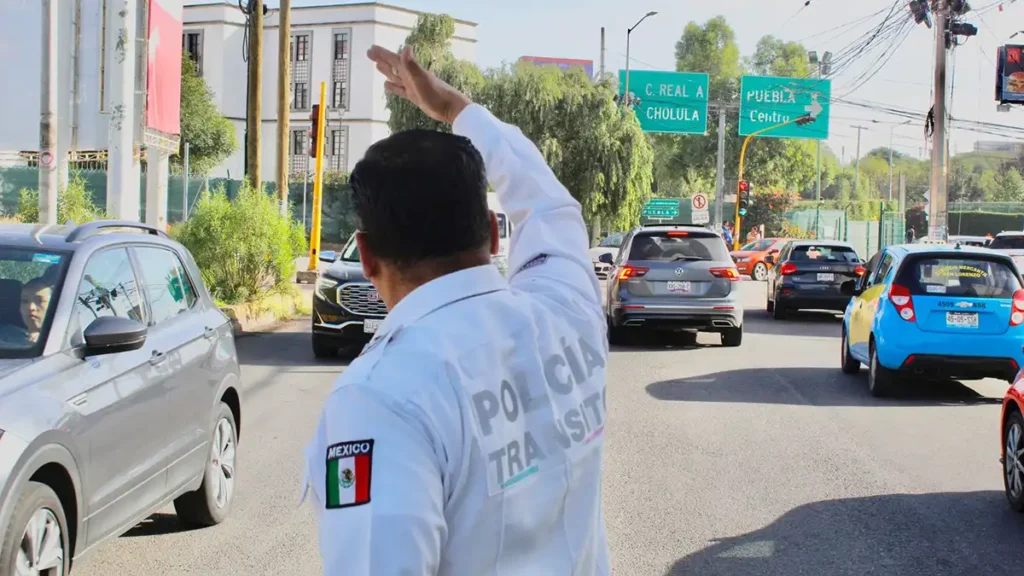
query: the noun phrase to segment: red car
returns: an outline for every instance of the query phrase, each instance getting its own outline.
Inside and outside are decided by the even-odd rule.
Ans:
[[[1009,389],[1004,397],[1001,424],[1001,434],[1002,444],[1000,461],[1003,465],[1003,476],[1005,492],[1011,508],[1019,512],[1024,512],[1024,415],[1024,368],[1017,375],[1014,383]]]

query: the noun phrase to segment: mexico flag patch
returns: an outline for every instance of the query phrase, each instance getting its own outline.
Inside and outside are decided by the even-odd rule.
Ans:
[[[326,509],[336,509],[362,505],[370,502],[372,456],[374,439],[367,439],[333,444],[327,448],[326,465]]]

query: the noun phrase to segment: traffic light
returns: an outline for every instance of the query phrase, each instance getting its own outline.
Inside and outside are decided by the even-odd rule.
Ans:
[[[749,183],[745,180],[740,180],[738,186],[738,212],[741,217],[745,216],[747,214],[747,210],[749,206],[749,198],[750,188]]]
[[[310,118],[311,122],[311,128],[309,132],[309,156],[313,158],[317,157],[319,145],[318,139],[319,129],[319,104],[313,104]]]

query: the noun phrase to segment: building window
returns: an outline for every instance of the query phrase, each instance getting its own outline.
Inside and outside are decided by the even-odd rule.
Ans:
[[[339,173],[347,171],[348,129],[347,125],[336,128],[332,128],[328,133],[328,147],[326,151],[327,169],[330,172]]]
[[[334,60],[344,60],[348,59],[348,33],[334,33]]]
[[[311,32],[292,34],[290,50],[292,77],[291,85],[292,97],[291,110],[296,111],[310,110],[310,55],[309,50],[311,39]]]
[[[345,105],[347,93],[347,82],[343,81],[336,81],[333,83],[332,104],[332,108],[345,108]]]
[[[304,127],[291,130],[290,146],[289,171],[292,176],[306,174],[308,174],[309,168],[309,152],[308,137],[309,127]]]
[[[339,110],[349,110],[349,96],[348,85],[351,79],[350,75],[351,47],[350,43],[351,29],[335,29],[333,33],[334,43],[334,50],[331,75],[332,96],[330,103],[331,108]]]
[[[197,74],[201,76],[202,72],[203,39],[201,31],[186,31],[183,35],[183,44],[182,49],[185,54],[187,54],[195,66]]]

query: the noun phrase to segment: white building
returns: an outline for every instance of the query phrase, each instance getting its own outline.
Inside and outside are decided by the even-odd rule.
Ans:
[[[291,78],[292,92],[290,127],[290,171],[296,175],[309,168],[308,135],[312,105],[318,102],[321,81],[327,86],[327,113],[325,170],[349,172],[369,146],[389,134],[383,80],[364,53],[374,44],[396,49],[402,44],[417,21],[419,12],[379,3],[356,3],[292,8]],[[226,0],[222,3],[209,5],[186,5],[184,11],[183,48],[192,55],[220,110],[235,125],[239,149],[211,175],[240,178],[244,170],[246,117],[247,63],[242,59],[246,36],[245,15],[239,11],[237,2]],[[278,11],[270,10],[264,20],[262,91],[261,157],[264,180],[271,180],[276,166],[277,100]],[[475,61],[476,23],[457,21],[451,51],[460,59]]]

